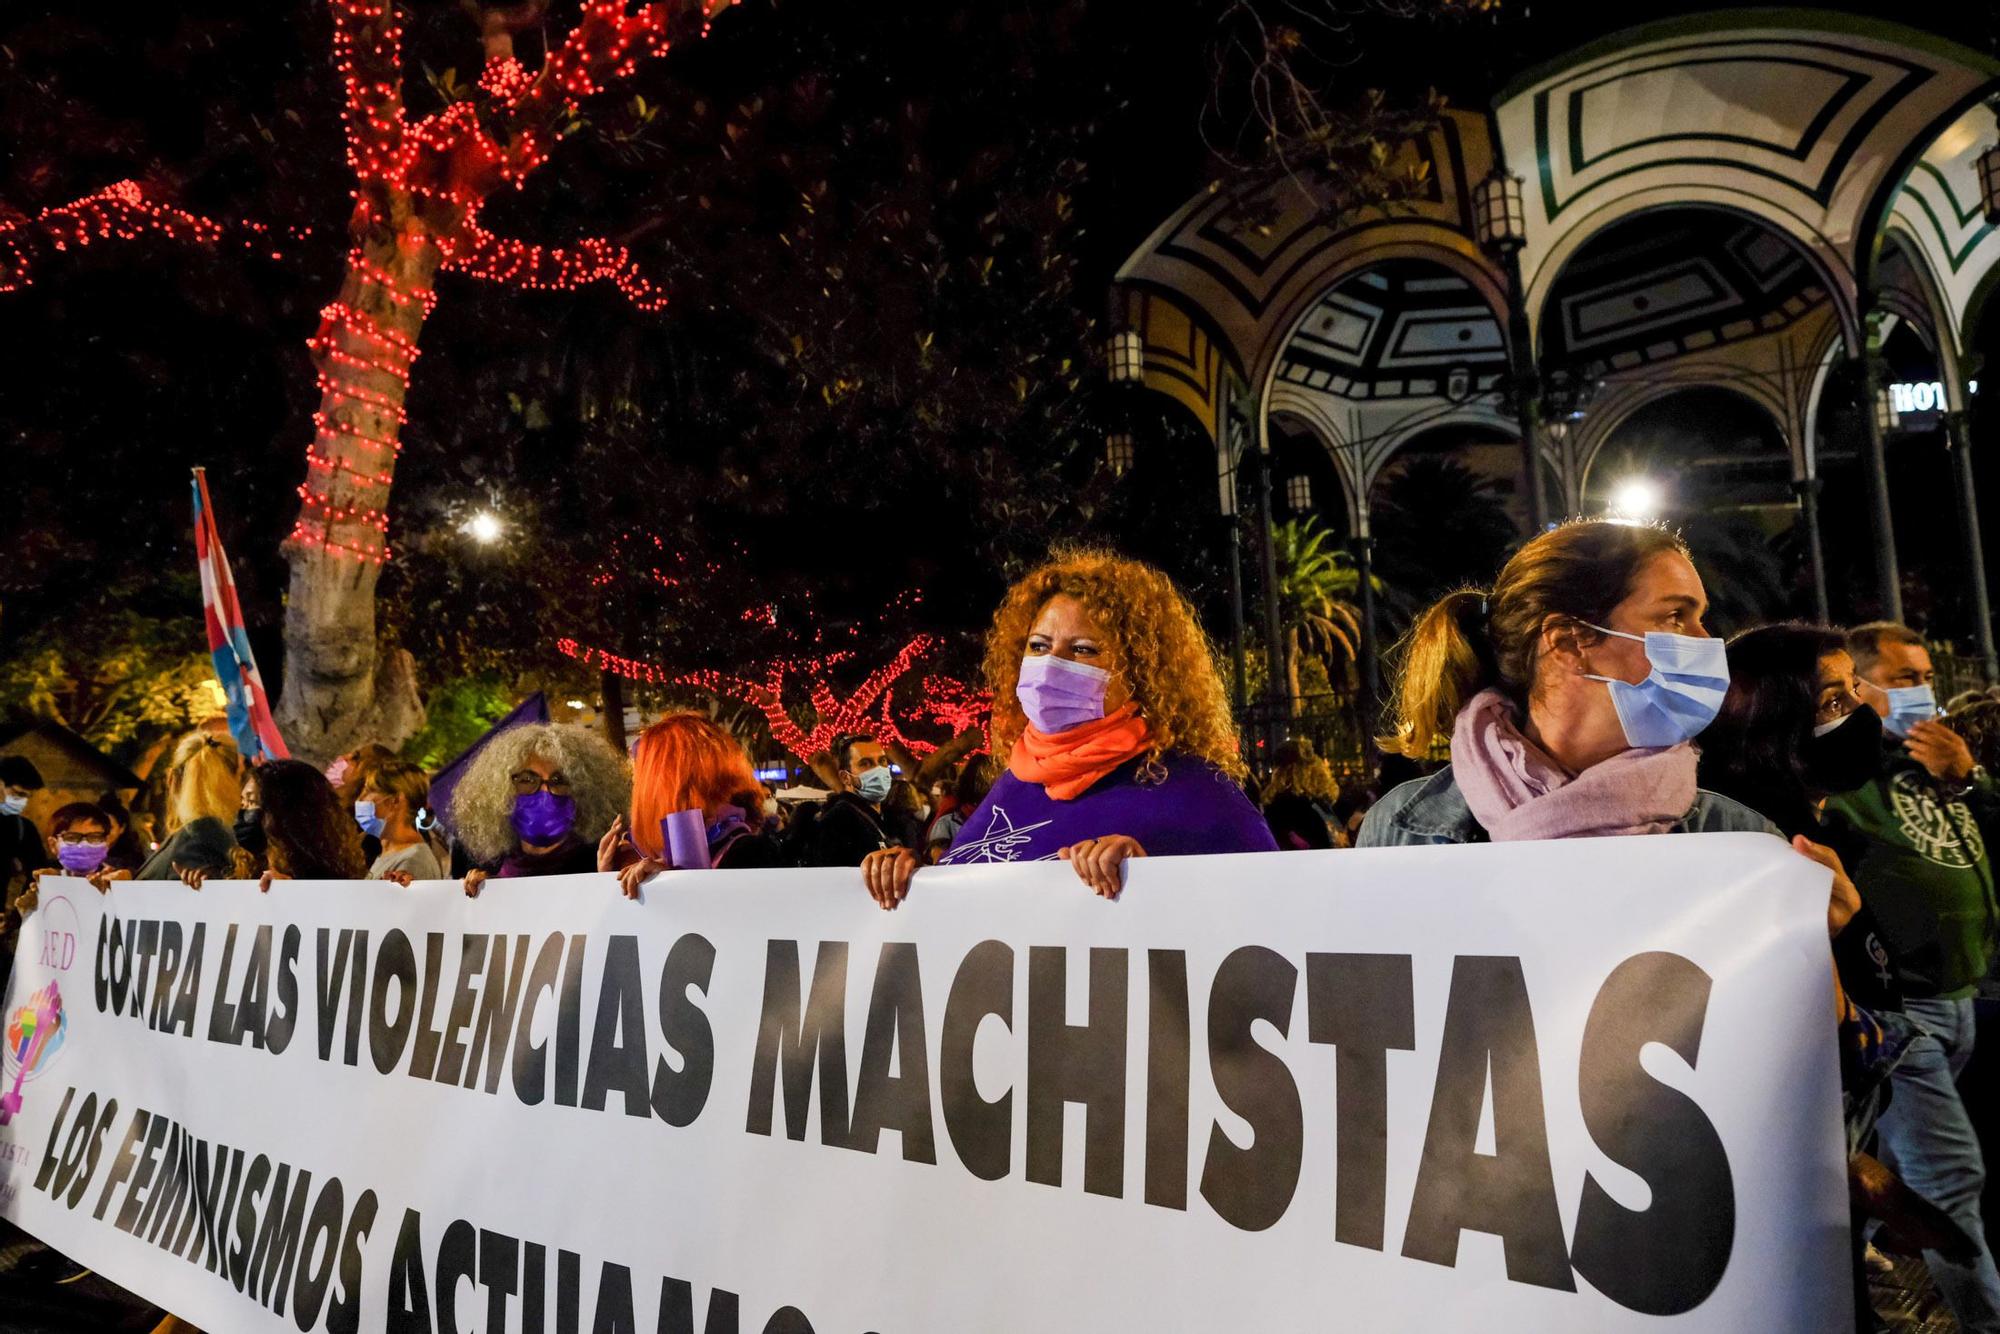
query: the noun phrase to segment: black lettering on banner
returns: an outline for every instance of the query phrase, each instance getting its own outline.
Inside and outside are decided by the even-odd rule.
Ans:
[[[540,1243],[526,1242],[523,1251],[521,1296],[522,1300],[522,1334],[543,1334],[545,1303],[545,1249]]]
[[[457,1317],[457,1298],[460,1280],[473,1281],[476,1268],[477,1248],[477,1231],[471,1223],[463,1219],[455,1219],[445,1230],[438,1249],[436,1268],[436,1318],[438,1330],[456,1334],[461,1329]]]
[[[58,1183],[52,1191],[48,1190],[49,1183],[61,1160],[57,1152],[57,1143],[76,1091],[75,1086],[68,1086],[52,1121],[44,1155],[33,1183],[33,1189],[59,1197],[64,1183]],[[94,1095],[86,1102],[84,1112],[79,1118],[79,1124],[94,1110]],[[72,1142],[76,1138],[73,1127]]]
[[[485,1329],[492,1331],[504,1331],[507,1327],[509,1299],[519,1288],[518,1273],[520,1242],[512,1236],[493,1232],[482,1228],[479,1232],[478,1282],[488,1290],[488,1302]]]
[[[402,930],[392,928],[385,933],[375,959],[369,1006],[369,1041],[371,1057],[379,1073],[388,1074],[396,1067],[408,1042],[417,1007],[415,954],[408,937]],[[388,1018],[389,985],[392,981],[396,984],[396,1015],[393,1021]]]
[[[139,1018],[143,1015],[151,965],[158,948],[160,921],[148,919],[139,924],[136,950],[134,954],[134,977],[130,992],[130,1010],[125,1012],[132,1018]]]
[[[606,958],[599,989],[581,1105],[585,1110],[603,1110],[612,1089],[622,1094],[625,1115],[649,1118],[648,1055],[637,938],[629,935],[613,935],[606,941]]]
[[[180,1254],[202,1204],[196,1181],[196,1163],[208,1149],[207,1140],[197,1140],[184,1128],[180,1134],[180,1164],[174,1173],[171,1195],[145,1239],[169,1254]]]
[[[236,1023],[235,1009],[230,1000],[229,984],[239,924],[232,922],[227,926],[220,967],[218,971],[216,993],[210,1012],[207,1040],[221,1044],[230,1044],[235,1041]]]
[[[514,1036],[511,1059],[513,1080],[517,1099],[524,1105],[538,1105],[546,1095],[547,1041],[533,1042],[531,1036],[540,996],[553,995],[566,939],[561,932],[552,932],[541,945],[527,980],[526,990]]]
[[[366,1012],[366,979],[368,971],[368,930],[356,930],[354,947],[350,960],[350,975],[348,987],[347,1020],[345,1034],[344,1062],[351,1067],[358,1067],[360,1038],[363,1017]]]
[[[165,1031],[178,1032],[185,1037],[193,1038],[199,995],[205,938],[205,923],[198,922],[193,925],[186,957],[181,967],[181,979],[164,1026]]]
[[[199,1228],[204,1212],[209,1206],[210,1146],[206,1141],[192,1139],[190,1148],[183,1156],[188,1168],[188,1180],[185,1206],[174,1223],[169,1223],[158,1243],[172,1255],[192,1261],[193,1257],[189,1243],[189,1236],[200,1237]]]
[[[137,1160],[138,1152],[152,1115],[144,1109],[136,1109],[128,1126],[127,1134],[114,1158],[111,1172],[106,1180],[93,1216],[97,1220],[102,1221],[113,1191],[129,1177]]]
[[[1060,1187],[1062,1175],[1064,1103],[1077,1102],[1085,1106],[1084,1185],[1086,1192],[1116,1197],[1123,1192],[1128,976],[1126,950],[1094,947],[1090,950],[1088,1020],[1082,1027],[1067,1023],[1065,947],[1036,945],[1029,950],[1026,1172],[1029,1181]]]
[[[1382,1251],[1386,1219],[1387,1099],[1387,1050],[1415,1050],[1412,959],[1409,955],[1309,953],[1306,962],[1309,1042],[1334,1045],[1336,1089],[1335,1241],[1344,1244]]]
[[[111,946],[115,936],[111,917],[107,914],[99,919],[94,959],[93,984],[93,995],[96,1008],[100,1013],[104,1012],[110,999],[111,967],[115,957]]]
[[[1015,951],[1006,943],[988,938],[972,948],[961,962],[947,997],[940,1044],[940,1098],[945,1128],[957,1155],[968,1171],[983,1180],[1001,1180],[1011,1171],[1012,1088],[990,1103],[981,1097],[974,1076],[974,1056],[978,1032],[986,1016],[995,1016],[1012,1033]]]
[[[1459,956],[1454,963],[1433,1100],[1402,1251],[1405,1257],[1455,1267],[1460,1231],[1468,1228],[1502,1237],[1508,1279],[1564,1291],[1575,1291],[1553,1186],[1533,1018],[1518,957]],[[1490,1078],[1495,1154],[1485,1156],[1474,1149]]]
[[[435,1023],[435,1011],[443,960],[444,938],[441,932],[426,933],[426,952],[422,975],[421,1000],[416,1008],[415,1039],[408,1073],[412,1078],[431,1080],[442,1035]]]
[[[706,997],[717,952],[712,942],[697,933],[682,934],[670,950],[662,972],[659,993],[659,1018],[667,1049],[680,1055],[682,1066],[678,1073],[669,1066],[664,1053],[655,1063],[650,1096],[652,1111],[668,1124],[679,1128],[691,1124],[703,1110],[712,1085],[715,1059],[714,1035],[706,1012],[687,995],[691,987]]]
[[[633,1305],[630,1269],[623,1265],[607,1261],[602,1264],[591,1334],[637,1334]]]
[[[287,1049],[296,1029],[299,1016],[297,967],[302,943],[302,931],[296,924],[287,924],[281,940],[275,990],[277,1009],[264,1026],[262,1046],[273,1055],[281,1054]]]
[[[695,1334],[692,1288],[688,1281],[667,1277],[662,1282],[657,1334]],[[701,1334],[739,1334],[739,1299],[736,1293],[718,1288],[710,1291]]]
[[[155,971],[151,1002],[148,1008],[147,1025],[156,1031],[164,1026],[169,1007],[169,1000],[181,967],[182,941],[182,929],[179,921],[167,920],[160,925],[158,966]]]
[[[145,1180],[135,1180],[126,1208],[131,1208],[131,1199],[143,1195],[143,1204],[131,1230],[132,1234],[141,1238],[148,1237],[163,1196],[171,1193],[173,1176],[177,1169],[181,1142],[184,1133],[178,1125],[167,1122],[167,1132],[157,1173],[152,1172],[150,1159],[141,1159],[140,1172]]]
[[[1651,1078],[1639,1063],[1646,1043],[1663,1044],[1695,1068],[1713,979],[1690,960],[1669,952],[1648,952],[1629,958],[1612,971],[1595,999],[1584,1031],[1579,1070],[1580,1107],[1591,1138],[1607,1157],[1643,1178],[1652,1198],[1647,1210],[1627,1210],[1587,1173],[1577,1211],[1572,1260],[1576,1272],[1621,1306],[1649,1315],[1674,1316],[1697,1308],[1718,1286],[1732,1254],[1736,1208],[1726,1148],[1706,1113],[1684,1093]]]
[[[848,945],[844,942],[820,941],[809,996],[801,1003],[798,943],[791,940],[769,940],[760,1025],[754,1056],[746,1130],[753,1134],[770,1135],[781,1066],[786,1135],[795,1141],[805,1139],[815,1065],[819,1072],[822,1142],[830,1147],[845,1144],[849,1121],[844,1029]]]
[[[370,1234],[378,1209],[377,1198],[371,1190],[364,1190],[357,1201],[341,1243],[338,1287],[327,1303],[325,1324],[328,1334],[355,1334],[359,1327],[362,1274],[361,1247]]]
[[[121,1206],[115,1218],[115,1227],[130,1234],[137,1224],[139,1212],[146,1200],[148,1189],[156,1172],[158,1155],[175,1124],[163,1115],[155,1114],[150,1118],[148,1129]]]
[[[239,1190],[243,1184],[245,1155],[242,1149],[232,1150],[229,1173],[220,1207],[213,1214],[207,1267],[211,1273],[227,1274],[228,1231]]]
[[[350,928],[342,928],[334,938],[328,928],[322,927],[317,930],[316,973],[318,1055],[321,1062],[330,1062],[333,1038],[344,988],[346,966],[353,944],[354,931]],[[330,941],[333,950],[329,956]]]
[[[521,985],[527,966],[530,938],[525,935],[518,936],[509,973],[507,937],[494,934],[487,957],[485,975],[480,985],[477,1017],[470,1037],[463,1087],[470,1089],[477,1087],[483,1060],[486,1076],[484,1092],[495,1095],[505,1066],[508,1039],[514,1028],[514,1018],[521,995]]]
[[[176,1252],[191,1263],[206,1259],[212,1254],[218,1205],[230,1152],[225,1146],[217,1146],[211,1155],[207,1143],[197,1145],[194,1181],[194,1209],[190,1221],[193,1225],[191,1239],[183,1239],[184,1249],[176,1247]]]
[[[558,1250],[557,1279],[557,1313],[556,1334],[577,1334],[580,1314],[580,1255],[567,1250]]]
[[[463,1069],[467,1048],[461,1036],[472,1021],[477,978],[484,961],[488,938],[485,934],[469,933],[461,938],[459,967],[446,1023],[435,1076],[437,1083],[458,1085]]]
[[[325,1177],[306,1222],[304,1236],[298,1247],[297,1279],[292,1294],[293,1319],[301,1331],[311,1331],[316,1325],[339,1257],[341,1225],[344,1217],[344,1188],[337,1177]]]
[[[406,1208],[393,1253],[388,1288],[387,1334],[430,1334],[432,1326],[421,1231],[421,1219],[417,1210]]]
[[[1186,957],[1184,950],[1148,950],[1149,999],[1144,1199],[1147,1204],[1181,1210],[1186,1209],[1188,1165],[1190,1060],[1191,1056],[1190,1007]]]
[[[267,1155],[259,1153],[253,1161],[244,1181],[235,1212],[235,1236],[227,1257],[227,1276],[237,1292],[243,1292],[249,1276],[248,1263],[257,1216],[257,1202],[270,1178],[272,1164]]]
[[[579,934],[570,938],[558,1001],[555,1043],[553,1102],[563,1106],[576,1106],[581,1055],[581,991],[587,936]]]
[[[886,942],[882,947],[871,994],[855,1091],[848,1147],[872,1154],[878,1151],[880,1135],[885,1128],[898,1131],[903,1160],[936,1164],[928,1058],[916,945],[908,942]],[[892,1062],[899,1073],[890,1075]]]
[[[1295,1193],[1302,1159],[1304,1136],[1303,1110],[1293,1075],[1281,1057],[1255,1042],[1251,1028],[1258,1019],[1267,1022],[1282,1036],[1289,1036],[1299,970],[1281,955],[1263,946],[1244,946],[1230,953],[1219,966],[1210,990],[1207,1027],[1210,1066],[1219,1098],[1251,1126],[1253,1141],[1247,1149],[1233,1144],[1218,1123],[1211,1128],[1200,1184],[1201,1194],[1225,1221],[1248,1232],[1267,1229],[1283,1217]]]
[[[762,1334],[814,1334],[813,1328],[806,1316],[797,1307],[785,1306],[776,1311],[764,1325]]]
[[[277,1167],[248,1268],[248,1287],[259,1302],[282,1316],[305,1225],[306,1209],[310,1193],[311,1173],[302,1169],[297,1173],[296,1184],[291,1183],[292,1168],[281,1162]]]
[[[269,994],[271,989],[272,927],[266,924],[258,927],[253,938],[253,945],[247,958],[243,991],[236,1001],[235,1027],[228,1039],[231,1045],[240,1045],[247,1034],[255,1048],[264,1048]]]

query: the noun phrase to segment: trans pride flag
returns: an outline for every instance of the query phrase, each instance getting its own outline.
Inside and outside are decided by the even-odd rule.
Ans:
[[[251,758],[285,759],[290,757],[271,713],[268,696],[251,651],[233,579],[217,532],[203,468],[193,469],[194,537],[201,581],[207,638],[218,682],[226,696],[228,725],[242,753]]]

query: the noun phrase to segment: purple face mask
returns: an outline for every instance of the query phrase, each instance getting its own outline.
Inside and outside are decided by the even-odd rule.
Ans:
[[[576,807],[573,797],[557,796],[544,790],[525,795],[517,795],[512,814],[512,824],[525,843],[537,846],[550,846],[560,842],[570,831],[576,819]]]
[[[1041,733],[1058,733],[1105,717],[1105,699],[1111,672],[1048,654],[1024,657],[1015,691],[1030,724]]]
[[[108,843],[73,843],[57,841],[57,857],[63,868],[74,873],[87,874],[96,870],[104,863],[108,854]]]

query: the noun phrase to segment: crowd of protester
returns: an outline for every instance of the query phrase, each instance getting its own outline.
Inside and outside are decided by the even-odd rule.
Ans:
[[[875,903],[893,910],[946,867],[1037,860],[1066,861],[1090,893],[1118,898],[1131,858],[1718,831],[1774,834],[1833,873],[1828,923],[1855,1209],[1856,1274],[1864,1329],[1871,1327],[1861,1280],[1873,1246],[1921,1256],[1964,1331],[2000,1333],[2000,1284],[1980,1207],[1985,1178],[1977,1125],[1960,1086],[1975,1052],[1975,999],[1995,996],[1997,904],[1990,840],[2000,829],[2000,693],[1968,692],[1938,707],[1925,639],[1902,624],[1761,626],[1725,642],[1710,636],[1703,580],[1678,537],[1660,527],[1600,521],[1562,524],[1523,545],[1487,587],[1454,591],[1420,614],[1402,647],[1393,716],[1374,781],[1343,786],[1305,740],[1284,741],[1261,779],[1251,775],[1214,656],[1187,599],[1156,569],[1099,551],[1062,553],[1015,584],[996,613],[984,653],[993,717],[921,759],[866,733],[844,737],[812,763],[816,800],[779,800],[735,736],[700,713],[673,714],[643,729],[626,757],[592,729],[525,723],[490,739],[456,782],[446,811],[433,810],[426,773],[375,745],[319,769],[292,760],[246,765],[225,733],[200,729],[175,746],[162,781],[158,825],[143,830],[116,796],[58,807],[37,827],[23,813],[41,778],[21,756],[0,757],[0,857],[7,858],[12,922],[34,907],[36,877],[51,868],[107,886],[115,879],[315,879],[456,880],[472,896],[490,879],[610,871],[628,897],[665,870],[855,866]]]

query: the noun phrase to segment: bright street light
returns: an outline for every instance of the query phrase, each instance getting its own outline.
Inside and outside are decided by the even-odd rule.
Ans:
[[[498,540],[502,533],[502,524],[495,515],[487,511],[480,511],[472,516],[462,527],[462,531],[481,544],[490,544]]]
[[[1608,512],[1614,517],[1633,522],[1649,522],[1658,517],[1663,499],[1660,486],[1649,478],[1633,477],[1620,482],[1613,491]]]

